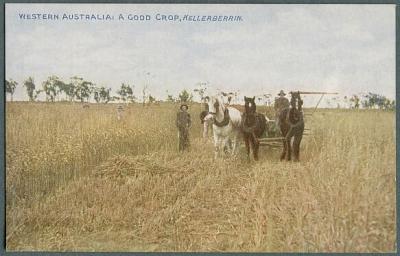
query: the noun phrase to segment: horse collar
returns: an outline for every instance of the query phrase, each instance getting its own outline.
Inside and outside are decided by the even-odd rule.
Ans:
[[[293,123],[291,119],[290,121],[290,117],[291,111],[295,111],[298,109],[290,108],[289,109],[287,112],[286,118],[286,122],[291,126],[297,126],[301,123],[302,119],[301,116],[301,112],[299,111],[300,112],[295,114],[300,115],[298,120],[294,122]]]
[[[229,112],[227,108],[226,108],[224,112],[224,119],[220,122],[218,122],[215,118],[214,123],[215,125],[219,127],[222,127],[228,125],[230,120]]]
[[[258,114],[254,113],[250,113],[256,117],[255,120],[254,124],[250,126],[248,126],[246,125],[246,121],[249,115],[249,114],[245,112],[242,116],[242,128],[245,133],[254,133],[255,128],[256,130],[257,123],[258,121],[256,115]]]

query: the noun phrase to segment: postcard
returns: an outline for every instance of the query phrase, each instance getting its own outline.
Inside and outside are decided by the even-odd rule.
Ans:
[[[184,4],[85,4],[7,3],[5,7],[6,181],[6,251],[95,252],[396,252],[396,128],[395,5],[385,4],[324,5]]]

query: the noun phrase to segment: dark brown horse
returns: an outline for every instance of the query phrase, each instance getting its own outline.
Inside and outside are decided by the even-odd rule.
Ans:
[[[294,136],[293,145],[294,161],[299,161],[300,145],[304,131],[304,122],[302,108],[303,101],[301,99],[299,93],[292,92],[292,97],[290,102],[291,106],[282,110],[279,115],[279,125],[283,138],[284,136],[283,147],[283,151],[280,158],[282,160],[286,158],[289,162],[291,159],[291,141]]]
[[[266,119],[264,115],[256,112],[255,96],[252,98],[244,97],[245,103],[245,111],[242,116],[242,130],[247,152],[248,158],[250,158],[250,145],[253,152],[254,159],[257,161],[258,159],[259,143],[260,144],[258,139],[264,134],[266,127]]]

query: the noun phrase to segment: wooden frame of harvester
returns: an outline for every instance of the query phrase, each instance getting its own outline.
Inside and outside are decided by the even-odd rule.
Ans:
[[[269,136],[269,134],[265,137],[259,138],[260,146],[267,146],[273,148],[278,148],[283,146],[283,142],[285,138],[286,137],[278,136],[280,137],[273,136]],[[312,116],[318,107],[324,96],[325,95],[330,95],[328,94],[335,95],[339,93],[333,92],[317,92],[297,91],[293,91],[289,92],[292,98],[295,98],[295,100],[301,100],[300,94],[313,95],[321,95],[321,96],[312,113],[308,115]],[[275,126],[275,129],[278,129],[280,135],[280,133],[279,127],[276,126],[276,120],[272,119],[267,119],[267,127]],[[309,128],[305,128],[304,131],[303,135],[310,135],[311,129]],[[303,118],[306,116],[303,112]]]

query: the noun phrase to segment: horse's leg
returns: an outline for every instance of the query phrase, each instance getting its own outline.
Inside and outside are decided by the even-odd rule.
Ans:
[[[282,152],[280,158],[281,162],[285,157],[286,153],[286,141],[283,141],[283,147]]]
[[[282,143],[283,143],[283,148],[280,159],[281,161],[285,159],[286,154],[287,150],[287,139],[285,138]],[[281,129],[281,132],[284,138],[286,135],[287,131],[286,131],[283,129]]]
[[[259,142],[256,136],[254,134],[252,135],[253,139],[253,152],[254,158],[257,162],[258,160],[259,144]]]
[[[291,143],[292,137],[294,137],[296,134],[296,129],[291,126],[290,126],[287,133],[285,137],[286,138],[287,148],[287,160],[290,161],[291,159],[291,155],[292,151],[291,153],[292,147]]]
[[[232,142],[230,137],[227,137],[226,142],[224,144],[224,149],[225,153],[232,152]]]
[[[232,142],[232,154],[230,155],[234,156],[236,155],[236,151],[238,146],[238,141],[239,133],[237,130],[234,134],[234,136]]]
[[[224,153],[227,154],[231,151],[231,148],[230,141],[229,137],[225,137],[222,141],[222,145]]]
[[[208,135],[208,121],[204,121],[203,124],[203,139],[207,139]]]
[[[291,142],[292,136],[291,136],[286,139],[287,143],[287,161],[290,161],[291,159]]]
[[[253,134],[250,134],[249,137],[250,142],[251,146],[251,149],[253,154],[254,160],[258,160],[256,159],[255,146],[255,142]]]
[[[250,160],[250,151],[249,138],[247,133],[246,133],[242,136],[244,136],[245,146],[246,146],[247,156],[248,160]]]
[[[214,133],[214,159],[217,159],[219,154],[219,144],[220,140],[218,136]]]
[[[232,150],[231,148],[231,144],[229,136],[227,136],[223,138],[222,143],[225,154],[227,154]]]
[[[294,136],[293,148],[294,154],[294,161],[299,161],[299,157],[300,145],[302,139],[302,135],[298,135]]]

